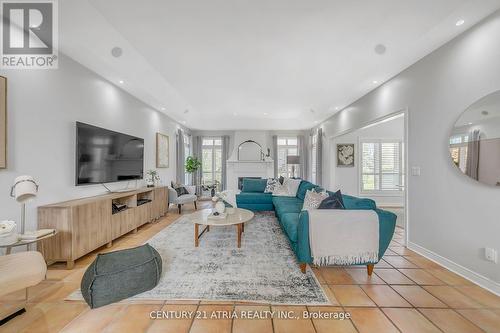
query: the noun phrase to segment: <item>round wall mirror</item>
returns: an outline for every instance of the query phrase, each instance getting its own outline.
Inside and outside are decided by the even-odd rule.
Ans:
[[[493,186],[500,186],[500,91],[497,91],[477,101],[466,110],[462,114],[455,124],[450,137],[449,147],[452,160],[462,173],[473,179],[485,184]]]
[[[248,140],[243,142],[238,146],[238,160],[241,161],[259,161],[263,160],[263,156],[262,149],[261,145],[256,142],[252,140]]]

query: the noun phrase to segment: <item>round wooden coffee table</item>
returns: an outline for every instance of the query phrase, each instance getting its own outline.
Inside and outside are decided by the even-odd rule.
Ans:
[[[244,223],[250,221],[254,217],[254,213],[252,211],[240,208],[235,208],[233,214],[226,213],[228,215],[224,218],[209,218],[209,216],[213,210],[211,209],[204,209],[189,215],[190,220],[194,223],[194,241],[195,247],[198,247],[200,238],[205,232],[209,232],[211,226],[222,226],[237,225],[237,245],[239,249],[241,246],[241,237],[244,230]],[[199,226],[206,226],[203,231],[199,233]]]

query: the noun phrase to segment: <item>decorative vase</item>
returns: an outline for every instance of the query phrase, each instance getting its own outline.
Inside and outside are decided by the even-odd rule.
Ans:
[[[215,210],[220,214],[224,213],[226,207],[225,206],[224,202],[222,201],[218,201],[215,205]]]

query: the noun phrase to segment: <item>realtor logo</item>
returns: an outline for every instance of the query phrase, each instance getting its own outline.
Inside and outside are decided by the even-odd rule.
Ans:
[[[58,65],[57,47],[58,49],[57,0],[49,0],[39,1],[35,0],[27,1],[9,1],[1,0],[2,22],[1,45],[1,60],[0,67],[4,69],[56,69]]]

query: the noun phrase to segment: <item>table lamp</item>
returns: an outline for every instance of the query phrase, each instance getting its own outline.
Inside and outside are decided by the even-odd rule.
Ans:
[[[287,163],[288,165],[292,165],[292,177],[295,178],[295,165],[301,164],[300,163],[300,157],[296,155],[288,155],[287,158]]]
[[[21,234],[25,233],[26,204],[26,203],[36,197],[38,190],[39,186],[31,176],[23,175],[25,176],[20,176],[15,179],[14,183],[11,188],[10,196],[14,198],[17,202],[21,203]]]

